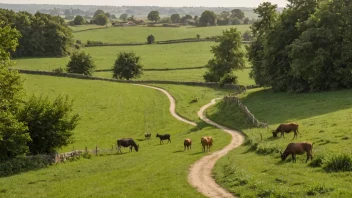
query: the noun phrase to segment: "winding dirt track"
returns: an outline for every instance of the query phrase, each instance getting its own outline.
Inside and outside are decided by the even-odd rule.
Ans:
[[[206,109],[217,103],[216,102],[217,99],[213,99],[210,103],[202,107],[198,113],[198,115],[201,119],[207,123],[216,127],[231,135],[232,137],[231,143],[223,149],[206,156],[202,158],[196,162],[190,167],[190,171],[188,177],[188,182],[199,191],[199,192],[208,197],[215,198],[230,198],[234,197],[233,195],[217,184],[212,176],[212,170],[217,160],[226,155],[230,151],[235,148],[240,146],[244,142],[244,137],[238,132],[220,125],[206,118],[204,114]],[[165,94],[169,98],[170,102],[170,112],[176,119],[194,126],[198,125],[197,124],[181,117],[177,114],[175,108],[176,104],[175,100],[170,93],[163,89],[151,86],[138,84],[133,85],[141,86],[158,90]]]

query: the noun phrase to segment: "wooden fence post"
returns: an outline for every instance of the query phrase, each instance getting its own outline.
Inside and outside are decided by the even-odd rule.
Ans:
[[[96,145],[96,157],[98,154],[98,147]]]

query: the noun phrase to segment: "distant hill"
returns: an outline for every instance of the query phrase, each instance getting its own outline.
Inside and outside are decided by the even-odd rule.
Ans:
[[[84,5],[62,5],[40,4],[6,4],[0,3],[0,8],[9,9],[15,11],[26,11],[32,13],[34,13],[38,11],[43,13],[55,15],[65,15],[65,11],[70,10],[74,10],[78,13],[87,15],[92,16],[96,10],[101,9],[112,14],[118,16],[124,13],[138,17],[141,16],[146,16],[150,11],[155,10],[159,11],[160,15],[165,16],[169,16],[176,13],[182,15],[188,14],[194,16],[200,16],[203,11],[207,10],[211,10],[216,13],[220,13],[223,11],[230,11],[235,8],[240,9],[245,13],[246,17],[252,18],[256,18],[258,16],[253,13],[253,8],[247,7],[168,7],[146,6],[106,6]]]

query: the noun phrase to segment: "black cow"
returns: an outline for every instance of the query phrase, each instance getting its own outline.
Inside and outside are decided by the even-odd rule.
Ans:
[[[139,148],[139,144],[138,146],[132,138],[121,138],[123,139],[118,139],[117,141],[118,153],[122,153],[121,150],[121,146],[124,147],[130,147],[130,152],[132,152],[132,147],[134,147],[136,152],[138,152]]]
[[[145,133],[145,137],[146,139],[150,139],[151,137],[151,133]]]
[[[160,144],[163,143],[163,140],[169,140],[167,141],[171,143],[170,135],[169,134],[161,135],[158,134],[155,136],[160,138]]]

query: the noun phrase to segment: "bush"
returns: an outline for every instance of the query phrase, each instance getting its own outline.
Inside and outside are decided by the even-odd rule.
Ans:
[[[139,77],[142,73],[142,66],[140,62],[140,57],[136,56],[133,52],[129,53],[125,52],[121,52],[118,57],[113,68],[113,78],[120,79],[125,79],[130,80],[128,79]]]
[[[58,73],[64,73],[64,69],[60,67],[58,68],[56,68],[52,70],[53,72]]]
[[[84,52],[76,52],[71,55],[70,60],[67,66],[67,71],[70,73],[84,74],[85,75],[91,76],[95,68],[95,64],[92,58],[89,54],[85,54]]]
[[[78,15],[74,18],[74,24],[77,25],[84,25],[86,23],[84,18],[82,16]]]
[[[87,46],[96,45],[103,45],[104,43],[100,41],[92,41],[88,40],[87,42]]]
[[[66,97],[59,96],[53,101],[55,102],[51,102],[46,98],[37,98],[33,96],[25,105],[23,109],[19,113],[18,117],[19,121],[26,123],[28,128],[29,134],[32,140],[28,145],[29,149],[32,154],[50,154],[55,152],[56,150],[73,142],[73,131],[77,125],[79,118],[78,114],[70,115],[73,110],[72,107],[72,102]]]
[[[314,167],[322,167],[324,163],[326,160],[325,156],[323,155],[316,155],[310,163],[309,166]]]
[[[307,195],[309,196],[313,196],[321,194],[323,194],[333,191],[333,188],[328,188],[324,186],[326,185],[322,184],[319,184],[321,185],[317,185],[311,188],[307,191]]]
[[[326,163],[324,167],[324,170],[328,172],[341,172],[352,171],[352,157],[350,154],[344,153],[345,154],[341,154],[335,155],[329,158]]]
[[[237,84],[238,80],[237,82],[237,76],[233,75],[235,74],[226,73],[220,80],[219,85],[220,83],[220,87],[222,87],[226,84]]]
[[[22,157],[18,157],[2,162],[0,162],[0,177],[10,176],[11,175],[26,171],[40,169],[40,168],[44,168],[52,164],[54,159],[50,156],[46,155],[35,155],[37,156]]]
[[[153,35],[149,35],[147,38],[148,45],[149,44],[153,44],[155,41],[155,37]]]

